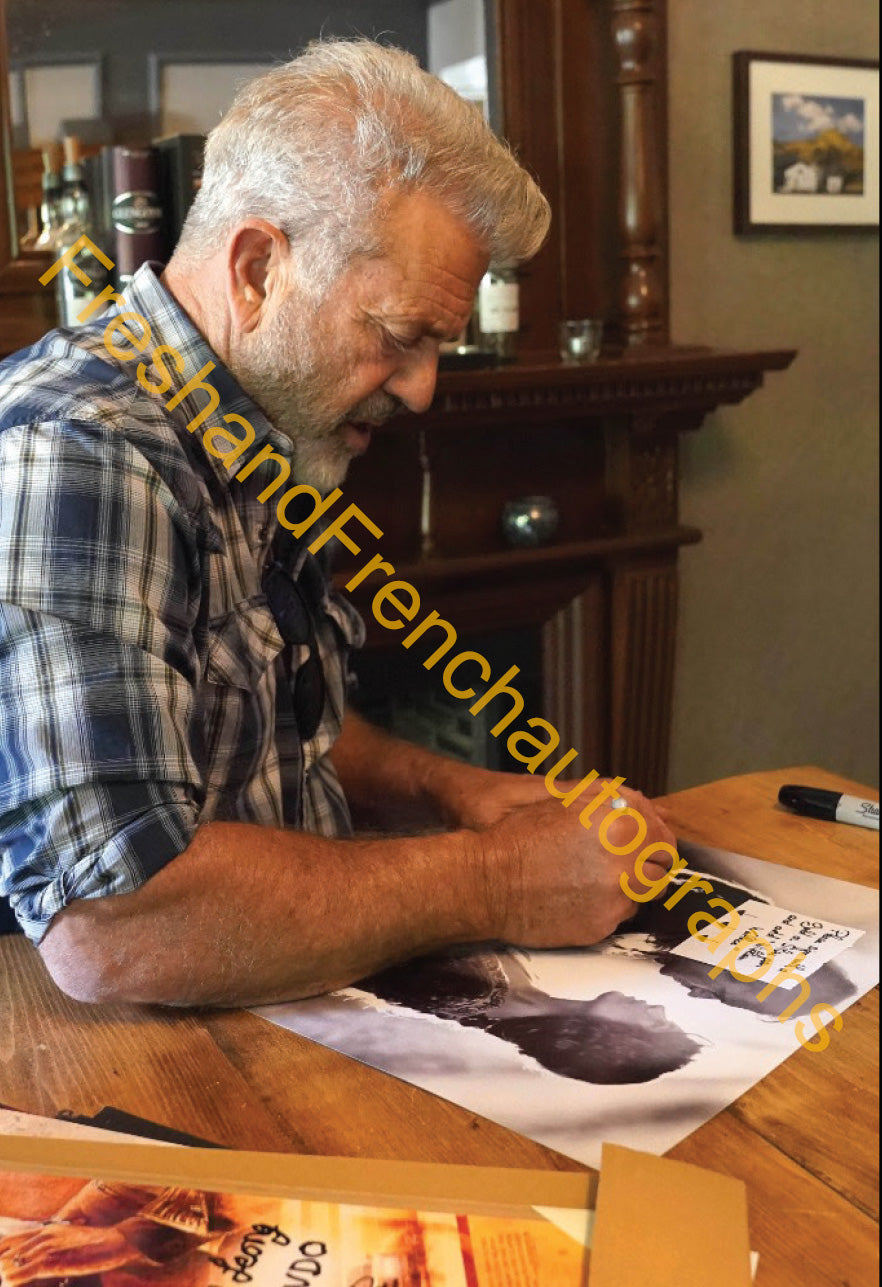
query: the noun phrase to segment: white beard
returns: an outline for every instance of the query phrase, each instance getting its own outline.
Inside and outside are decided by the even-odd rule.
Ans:
[[[378,391],[342,414],[331,412],[340,371],[347,369],[345,355],[328,352],[323,344],[321,359],[310,322],[315,323],[310,305],[299,302],[292,294],[285,299],[272,325],[256,333],[238,355],[232,369],[239,383],[277,428],[289,437],[293,445],[293,473],[297,483],[308,483],[323,495],[342,483],[355,452],[346,440],[343,426],[346,422],[381,423],[402,405],[391,395]]]

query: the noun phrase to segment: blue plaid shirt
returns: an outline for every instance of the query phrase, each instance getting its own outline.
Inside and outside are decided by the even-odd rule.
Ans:
[[[324,714],[313,739],[300,744],[280,635],[261,589],[261,576],[277,527],[274,498],[264,505],[256,497],[277,476],[278,466],[267,460],[242,482],[203,449],[202,431],[233,411],[252,425],[256,440],[237,463],[240,469],[266,444],[290,461],[291,442],[271,426],[146,265],[126,291],[127,308],[147,319],[153,332],[143,360],[160,344],[172,345],[185,361],[164,394],[148,393],[135,379],[138,361],[114,360],[102,340],[107,318],[76,330],[57,330],[0,365],[0,893],[7,895],[25,931],[38,942],[54,915],[74,900],[133,891],[186,848],[199,824],[218,819],[302,828],[331,836],[351,831],[347,804],[328,755],[344,718],[348,648],[363,642],[363,623],[349,603],[328,591],[317,613],[316,632],[327,684]],[[220,394],[220,406],[193,434],[185,428],[206,403],[206,393],[191,393],[170,412],[165,406],[209,360],[216,365],[206,378]],[[316,529],[287,555],[296,576]],[[290,680],[309,653],[306,646],[291,648]]]

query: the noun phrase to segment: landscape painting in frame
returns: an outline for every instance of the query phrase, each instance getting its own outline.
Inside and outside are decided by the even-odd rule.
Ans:
[[[741,52],[734,54],[734,155],[735,231],[740,233],[769,230],[870,229],[878,227],[879,177],[878,125],[879,121],[878,63],[860,60],[806,59],[794,55]]]

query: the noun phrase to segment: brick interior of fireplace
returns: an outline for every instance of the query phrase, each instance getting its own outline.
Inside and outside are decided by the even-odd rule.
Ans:
[[[370,721],[403,738],[464,761],[495,769],[526,772],[525,765],[511,757],[506,748],[507,738],[514,729],[523,728],[528,717],[542,714],[542,672],[541,637],[539,629],[523,628],[462,636],[457,648],[473,650],[485,656],[491,668],[491,679],[486,684],[473,677],[474,667],[456,681],[464,687],[473,686],[479,696],[514,664],[521,670],[509,683],[525,697],[524,712],[495,738],[490,730],[511,708],[511,699],[502,694],[474,716],[468,710],[475,699],[461,700],[448,693],[441,682],[445,661],[442,657],[431,670],[424,669],[421,656],[413,655],[399,645],[365,650],[352,662],[359,681],[352,702]]]

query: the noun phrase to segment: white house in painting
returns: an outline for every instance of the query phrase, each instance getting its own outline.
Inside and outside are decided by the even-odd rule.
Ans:
[[[814,193],[819,191],[821,175],[819,166],[799,161],[789,166],[784,172],[784,181],[780,191],[786,193]]]

